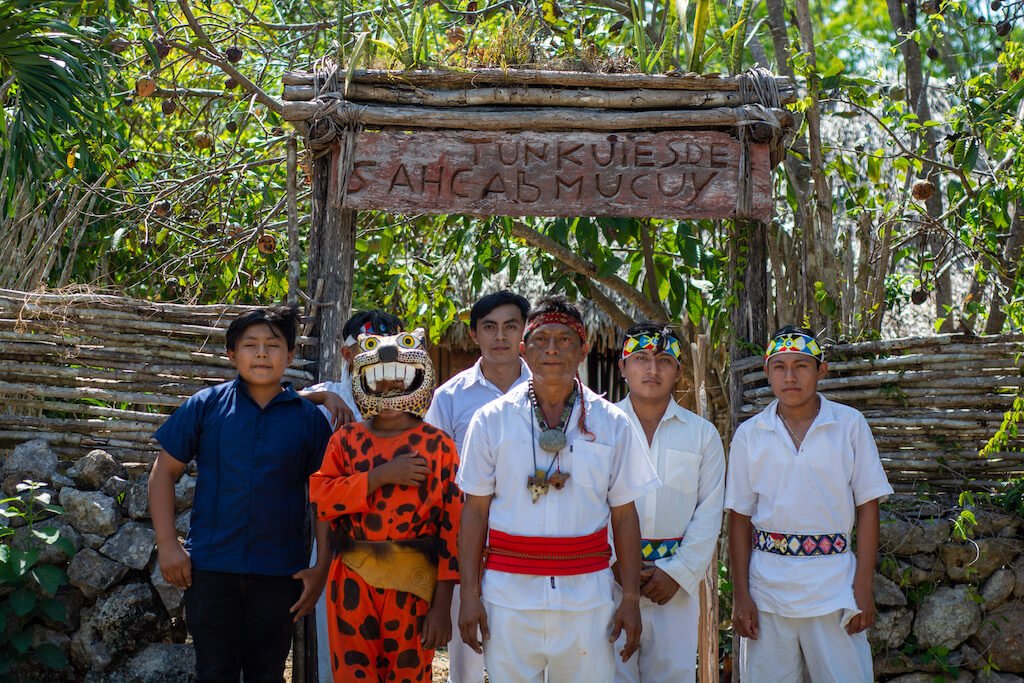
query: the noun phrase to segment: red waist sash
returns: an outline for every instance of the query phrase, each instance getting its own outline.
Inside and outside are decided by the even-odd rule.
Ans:
[[[591,534],[578,537],[537,537],[512,535],[491,529],[489,533],[489,544],[485,551],[484,568],[518,574],[545,576],[565,576],[591,573],[608,568],[611,553],[606,526]]]

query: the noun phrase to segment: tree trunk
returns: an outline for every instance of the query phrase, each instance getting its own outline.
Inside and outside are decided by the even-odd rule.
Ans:
[[[1024,217],[1020,216],[1024,208],[1019,200],[1013,204],[1013,215],[1011,223],[1011,232],[1005,244],[1001,262],[997,267],[999,287],[993,293],[988,319],[985,328],[985,334],[997,334],[1001,332],[1007,317],[1005,306],[1014,297],[1018,274],[1024,254]]]

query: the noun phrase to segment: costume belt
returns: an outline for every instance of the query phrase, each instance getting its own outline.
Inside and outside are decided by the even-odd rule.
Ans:
[[[678,538],[658,539],[641,539],[641,552],[643,561],[653,561],[670,557],[674,555],[678,549],[682,540],[682,536]]]
[[[341,561],[372,587],[397,590],[413,594],[431,603],[437,581],[438,569],[436,560],[431,560],[423,547],[417,547],[418,538],[404,542],[386,541],[352,541],[350,547],[340,554]]]
[[[838,554],[846,552],[848,548],[848,541],[846,533],[818,534],[789,534],[755,529],[753,536],[753,547],[758,550],[786,556],[814,556]]]
[[[608,568],[611,553],[606,526],[591,534],[578,537],[536,537],[512,535],[491,529],[489,533],[489,544],[485,551],[484,568],[511,573],[544,576],[564,576],[591,573]]]

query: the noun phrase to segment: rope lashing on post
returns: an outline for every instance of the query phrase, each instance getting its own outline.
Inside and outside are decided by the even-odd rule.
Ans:
[[[784,129],[774,110],[781,107],[778,84],[771,72],[762,67],[754,67],[739,76],[741,98],[743,103],[740,108],[743,117],[737,123],[737,137],[740,143],[740,155],[737,172],[736,218],[746,218],[752,215],[753,203],[753,187],[751,181],[751,161],[750,156],[751,126],[768,127],[771,131],[769,146],[774,160]]]

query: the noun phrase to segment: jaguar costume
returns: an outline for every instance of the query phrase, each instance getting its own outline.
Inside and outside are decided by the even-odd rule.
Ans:
[[[319,471],[310,479],[310,494],[318,519],[331,521],[333,556],[328,583],[328,621],[331,638],[331,663],[335,681],[405,682],[430,683],[433,652],[422,647],[421,630],[436,581],[458,581],[456,542],[462,506],[455,479],[458,462],[454,444],[444,432],[424,423],[396,435],[382,436],[371,432],[372,423],[346,424],[333,435]],[[385,410],[399,410],[421,417],[428,409],[434,385],[434,371],[426,350],[422,330],[385,337],[360,335],[360,352],[353,361],[353,393],[361,412],[368,418]],[[426,481],[418,487],[385,485],[369,494],[369,471],[411,451],[425,458],[431,471]],[[376,390],[382,380],[400,380],[405,389]]]

